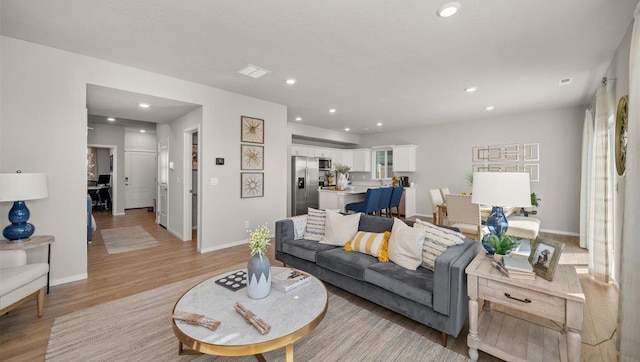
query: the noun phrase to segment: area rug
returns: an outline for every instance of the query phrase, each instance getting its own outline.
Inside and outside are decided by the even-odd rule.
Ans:
[[[107,229],[101,230],[101,234],[108,253],[111,254],[125,253],[130,251],[143,249],[160,245],[158,241],[141,227],[139,224],[135,226]]]
[[[201,276],[170,284],[162,287],[56,318],[53,323],[46,353],[46,361],[221,361],[228,362],[241,361],[254,362],[256,357],[218,357],[202,355],[179,356],[177,352],[178,342],[172,331],[169,316],[176,301],[187,289],[205,279]],[[330,294],[328,311],[324,319],[317,328],[294,345],[294,358],[299,361],[468,361],[466,357],[432,342],[420,334],[393,323],[336,295]],[[286,351],[282,348],[263,355],[267,361],[284,361]]]

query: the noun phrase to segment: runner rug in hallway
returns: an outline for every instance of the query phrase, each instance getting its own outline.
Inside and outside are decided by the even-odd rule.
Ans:
[[[101,230],[101,234],[106,248],[109,254],[117,254],[161,245],[159,242],[139,225],[134,226],[108,229]]]
[[[171,328],[170,316],[174,304],[185,291],[206,278],[206,276],[199,276],[59,317],[54,320],[49,339],[46,355],[46,361],[193,361],[256,362],[255,356],[237,357],[216,357],[204,355],[178,356],[178,342]],[[432,342],[422,335],[392,322],[354,304],[348,300],[330,293],[328,310],[323,321],[307,336],[295,343],[294,358],[299,361],[468,361],[466,357]],[[281,348],[264,354],[267,361],[285,361],[285,349]],[[267,322],[273,324],[266,316],[260,316]]]

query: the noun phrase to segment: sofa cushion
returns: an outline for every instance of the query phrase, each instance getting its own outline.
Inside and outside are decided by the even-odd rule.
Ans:
[[[364,281],[364,274],[366,268],[379,262],[375,257],[366,254],[354,252],[348,252],[340,248],[334,248],[336,249],[326,251],[318,252],[316,256],[316,261],[317,265],[338,273],[348,276],[360,281]]]
[[[325,224],[324,235],[320,241],[320,243],[338,246],[342,246],[351,241],[358,231],[358,227],[360,218],[360,213],[349,215],[343,215],[338,212],[330,210],[326,210],[325,215]]]
[[[358,230],[361,231],[378,233],[382,233],[387,231],[391,231],[393,224],[393,219],[379,217],[366,214],[361,214]]]
[[[376,257],[380,262],[388,262],[388,255],[387,251],[388,247],[388,243],[391,233],[387,232],[381,233],[373,233],[361,231],[358,231],[353,239],[344,245],[344,250],[349,251],[354,251],[367,254]]]
[[[428,222],[417,219],[413,227],[425,231],[425,237],[422,255],[422,266],[428,269],[433,270],[435,266],[435,260],[447,250],[447,248],[456,245],[460,245],[464,243],[465,236],[461,233],[453,230],[439,227]]]
[[[293,256],[312,262],[316,263],[316,253],[322,251],[331,250],[337,247],[331,245],[325,244],[321,244],[313,240],[301,239],[299,240],[288,240],[283,242],[282,247],[282,251]]]
[[[423,231],[414,227],[410,227],[399,219],[395,218],[389,242],[388,251],[389,260],[398,265],[404,268],[412,270],[416,270],[422,261],[422,252],[425,236]]]
[[[308,208],[308,213],[305,231],[304,235],[304,239],[317,241],[321,240],[324,235],[325,225],[325,211],[312,208]]]
[[[300,215],[291,217],[288,219],[292,220],[294,229],[294,239],[298,240],[299,239],[303,239],[305,233],[307,220],[307,216],[306,214],[304,215]]]
[[[36,263],[34,264],[29,264],[21,266],[6,268],[0,268],[0,296],[7,294],[14,290],[35,280],[47,274],[49,270],[49,265],[46,263]]]
[[[433,306],[433,272],[425,268],[420,267],[416,270],[409,270],[393,263],[377,263],[368,267],[365,272],[365,281],[387,290],[415,302],[431,307]]]

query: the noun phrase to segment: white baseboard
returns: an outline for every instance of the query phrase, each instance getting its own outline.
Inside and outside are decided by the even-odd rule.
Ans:
[[[211,247],[201,249],[197,250],[201,253],[206,253],[214,251],[228,248],[237,246],[242,245],[248,244],[248,239],[244,239],[246,240],[237,241],[224,244],[218,245]]]
[[[88,274],[84,273],[86,274],[82,274],[69,277],[61,278],[54,279],[50,280],[50,286],[54,286],[64,284],[81,280],[85,280],[88,278]]]
[[[555,230],[544,229],[540,229],[540,232],[550,233],[555,234],[572,236],[576,236],[579,237],[579,233],[563,231]]]

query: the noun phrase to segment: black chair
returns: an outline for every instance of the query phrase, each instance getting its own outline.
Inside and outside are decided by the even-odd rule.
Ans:
[[[346,211],[362,212],[367,214],[374,213],[378,210],[378,206],[380,201],[381,193],[381,189],[368,189],[364,200],[361,202],[347,204],[345,207]]]
[[[395,208],[397,213],[398,217],[400,216],[399,210],[399,206],[402,198],[402,195],[404,191],[404,187],[402,186],[395,186],[397,187],[393,187],[393,190],[390,203],[389,206],[389,214],[393,215],[392,209]]]
[[[389,187],[382,187],[384,188],[380,188],[381,192],[381,194],[378,206],[378,210],[377,210],[380,216],[382,215],[383,210],[385,210],[385,213],[388,217],[390,213],[389,208],[393,190],[393,188]]]
[[[108,188],[100,188],[99,193],[100,200],[99,202],[101,207],[105,210],[109,210],[110,208],[111,202],[111,198],[110,189]]]
[[[100,199],[99,190],[88,190],[87,194],[91,197],[92,203],[92,207],[96,207],[100,203]],[[88,180],[87,182],[87,186],[90,187],[94,186],[93,187],[97,186],[97,181],[93,180]]]

